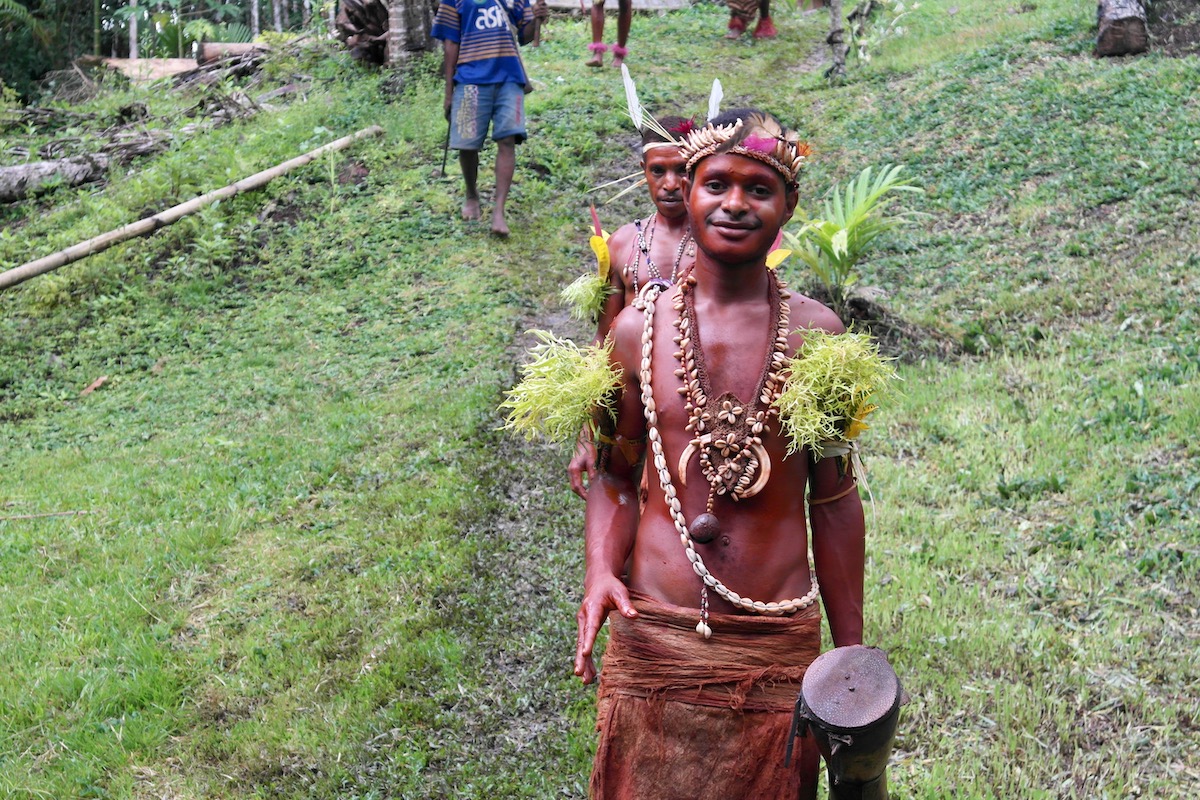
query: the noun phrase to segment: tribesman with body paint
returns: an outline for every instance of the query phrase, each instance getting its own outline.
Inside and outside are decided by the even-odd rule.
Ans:
[[[859,465],[853,441],[874,405],[866,400],[891,374],[874,349],[819,302],[788,291],[767,264],[768,253],[798,204],[796,177],[809,149],[767,113],[744,109],[724,113],[688,135],[681,149],[687,164],[683,195],[697,249],[696,264],[675,286],[651,282],[613,324],[610,366],[617,383],[611,413],[597,425],[609,432],[588,497],[585,531],[586,566],[573,671],[587,684],[598,677],[593,652],[601,625],[611,621],[598,698],[599,743],[590,784],[594,798],[814,799],[819,755],[811,734],[794,740],[793,712],[806,668],[819,654],[822,601],[835,646],[862,644],[865,522],[856,482]],[[832,397],[820,414],[805,405],[816,385],[817,394],[849,377],[859,385],[852,393]],[[636,470],[643,457],[650,477],[645,508],[639,508]],[[814,568],[809,565],[810,526]]]

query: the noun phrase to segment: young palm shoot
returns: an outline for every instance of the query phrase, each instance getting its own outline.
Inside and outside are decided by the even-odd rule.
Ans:
[[[855,269],[877,237],[911,219],[912,215],[904,212],[889,214],[889,206],[899,192],[923,192],[908,179],[900,179],[901,165],[886,165],[877,172],[869,166],[842,187],[835,184],[823,206],[823,218],[803,219],[803,226],[794,234],[785,231],[784,239],[794,255],[807,265],[828,294],[831,308],[845,320],[847,303],[859,278]]]

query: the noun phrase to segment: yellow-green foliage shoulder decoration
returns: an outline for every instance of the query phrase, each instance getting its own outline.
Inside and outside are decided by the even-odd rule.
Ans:
[[[892,365],[880,357],[877,346],[868,334],[852,332],[833,334],[818,330],[805,330],[803,343],[787,366],[785,384],[776,404],[779,409],[782,429],[789,438],[789,455],[805,447],[811,448],[818,458],[830,455],[846,455],[853,449],[849,446],[868,426],[865,418],[878,408],[873,399],[897,377]]]
[[[529,439],[542,438],[558,444],[573,441],[585,424],[594,427],[601,411],[615,422],[615,406],[622,373],[610,363],[611,345],[580,348],[569,340],[561,339],[546,331],[536,330],[530,332],[541,342],[529,350],[532,360],[521,368],[522,377],[518,384],[510,390],[500,408],[509,412],[503,428],[517,432]]]
[[[610,253],[607,244],[610,235],[602,229],[597,212],[593,205],[591,212],[593,231],[589,241],[590,246],[596,256],[597,268],[596,272],[583,275],[576,279],[561,292],[560,297],[569,308],[571,314],[575,319],[596,322],[606,300],[615,290],[609,281],[611,262]]]
[[[596,322],[606,299],[615,291],[612,284],[595,273],[587,273],[579,277],[561,291],[560,296],[569,309],[571,316],[579,320]]]

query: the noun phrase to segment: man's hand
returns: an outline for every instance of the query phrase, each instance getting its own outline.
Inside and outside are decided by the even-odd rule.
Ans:
[[[444,118],[448,121],[450,121],[453,101],[452,91],[448,91],[444,99]]]
[[[621,580],[613,575],[588,586],[577,616],[577,648],[574,663],[574,674],[581,677],[583,684],[593,683],[597,673],[592,652],[600,629],[611,610],[618,610],[625,618],[633,619],[637,617],[637,612],[631,602],[627,588]]]
[[[545,0],[537,0],[533,8],[533,17],[540,22],[548,18],[549,10]]]
[[[576,443],[576,447],[567,469],[572,490],[579,496],[586,501],[587,497],[587,487],[595,478],[597,452],[594,443],[581,434]],[[584,482],[585,471],[587,476],[587,486]]]

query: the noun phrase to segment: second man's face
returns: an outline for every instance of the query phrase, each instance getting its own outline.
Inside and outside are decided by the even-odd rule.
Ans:
[[[683,200],[683,182],[686,176],[686,162],[676,147],[664,146],[653,148],[645,152],[643,158],[643,168],[651,197],[660,214],[671,219],[682,217],[686,212]]]

